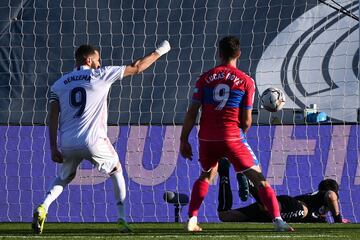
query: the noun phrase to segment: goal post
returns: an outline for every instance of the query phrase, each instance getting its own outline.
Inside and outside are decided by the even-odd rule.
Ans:
[[[240,37],[242,54],[238,67],[255,79],[256,90],[253,114],[253,125],[247,136],[249,144],[260,161],[265,175],[278,194],[297,195],[315,191],[319,182],[326,177],[336,179],[340,185],[340,203],[343,216],[354,222],[360,222],[360,138],[359,111],[360,107],[359,54],[359,21],[318,1],[298,0],[281,4],[277,1],[222,0],[218,1],[161,1],[139,0],[126,1],[108,0],[67,1],[43,1],[37,0],[17,1],[5,0],[0,3],[0,210],[0,222],[31,222],[33,208],[42,201],[48,186],[57,173],[59,167],[51,161],[47,126],[49,88],[54,81],[74,67],[74,50],[85,42],[99,47],[103,65],[117,65],[128,64],[154,50],[157,43],[168,39],[173,49],[142,74],[115,82],[109,94],[109,137],[119,155],[127,185],[126,212],[129,222],[170,222],[175,220],[174,206],[165,202],[163,196],[167,190],[190,195],[192,185],[199,174],[197,134],[198,126],[191,132],[190,139],[194,152],[194,161],[188,161],[179,156],[179,140],[183,119],[191,98],[194,85],[199,75],[218,64],[217,49],[218,40],[227,35]],[[117,219],[111,183],[106,175],[97,172],[90,163],[83,161],[75,179],[49,209],[48,222],[112,222]],[[283,110],[275,113],[268,112],[261,107],[259,96],[267,87],[277,87],[286,94],[286,103]],[[199,214],[200,221],[217,222],[217,181],[212,186]],[[359,1],[337,0],[338,4],[354,15],[359,15]],[[238,197],[234,173],[231,169],[231,181],[235,207],[244,206],[254,201],[241,202]],[[315,104],[317,113],[324,113],[327,118],[304,118],[304,113]],[[180,206],[179,221],[186,221],[188,206]]]

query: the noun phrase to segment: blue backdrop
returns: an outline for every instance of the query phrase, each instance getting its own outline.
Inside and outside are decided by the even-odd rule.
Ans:
[[[359,154],[360,144],[359,137],[360,127],[356,125],[345,125],[341,126],[265,126],[253,127],[248,134],[248,141],[261,162],[264,173],[279,194],[296,195],[315,191],[319,182],[325,177],[332,177],[340,183],[340,200],[343,216],[355,222],[360,220],[360,169]],[[146,221],[174,221],[174,208],[163,201],[163,193],[167,190],[190,194],[191,188],[200,171],[197,161],[197,144],[196,129],[192,132],[190,140],[195,151],[193,161],[184,160],[178,153],[180,127],[113,127],[111,139],[119,154],[123,167],[128,189],[126,202],[129,221],[141,222]],[[57,171],[56,165],[50,160],[46,127],[0,127],[0,160],[0,221],[31,221],[33,207],[42,201],[47,188]],[[107,181],[107,176],[97,173],[88,162],[85,162],[78,171],[76,178],[49,210],[48,221],[116,221],[116,210],[112,190],[111,181]],[[205,202],[200,211],[200,221],[218,221],[216,212],[217,206],[217,188],[216,183],[210,190]],[[248,205],[251,201],[240,203],[237,194],[237,184],[233,182],[234,207]],[[186,219],[187,205],[181,214],[182,220]]]

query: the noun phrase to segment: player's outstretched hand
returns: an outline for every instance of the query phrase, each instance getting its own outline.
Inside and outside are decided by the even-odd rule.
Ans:
[[[180,152],[182,156],[183,157],[187,159],[192,160],[192,156],[193,156],[192,152],[192,148],[188,141],[184,142],[186,141],[181,141],[180,146]]]
[[[62,163],[63,161],[63,157],[61,152],[57,149],[53,149],[51,150],[52,160],[57,163]]]
[[[157,53],[161,56],[165,54],[170,51],[171,47],[169,42],[166,40],[165,40],[158,45],[156,50],[154,51]]]

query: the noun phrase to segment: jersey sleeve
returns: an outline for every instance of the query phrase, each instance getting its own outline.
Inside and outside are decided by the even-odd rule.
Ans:
[[[49,101],[50,103],[54,101],[60,102],[59,101],[59,97],[57,93],[56,94],[56,90],[54,86],[54,85],[50,88],[50,92]]]
[[[255,83],[254,81],[250,76],[246,86],[244,100],[242,105],[243,109],[247,110],[251,110],[253,107],[254,98],[255,90]]]
[[[100,68],[93,71],[92,76],[96,78],[100,78],[104,81],[110,84],[114,83],[115,81],[119,79],[120,80],[123,78],[126,66],[105,66],[107,67]]]

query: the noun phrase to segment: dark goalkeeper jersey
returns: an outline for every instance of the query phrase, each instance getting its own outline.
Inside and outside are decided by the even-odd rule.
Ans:
[[[304,220],[306,222],[326,222],[325,216],[326,212],[326,203],[325,196],[327,192],[328,191],[318,191],[311,193],[298,196],[294,198],[302,202],[306,205],[308,209],[308,213]]]

